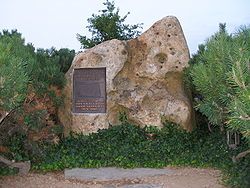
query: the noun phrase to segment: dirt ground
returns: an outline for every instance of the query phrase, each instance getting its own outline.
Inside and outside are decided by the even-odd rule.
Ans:
[[[138,179],[128,180],[125,179],[112,181],[88,181],[68,180],[64,178],[63,172],[40,174],[42,173],[30,173],[26,175],[20,175],[12,176],[0,177],[0,188],[104,188],[127,187],[148,187],[152,187],[175,188],[226,188],[221,183],[221,175],[220,171],[211,169],[182,168],[170,168],[174,169],[174,173],[166,175],[155,176],[151,177],[146,177]]]

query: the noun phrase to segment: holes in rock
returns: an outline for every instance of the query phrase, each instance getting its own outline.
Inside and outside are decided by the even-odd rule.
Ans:
[[[175,66],[176,69],[178,69],[178,66]]]
[[[171,27],[172,25],[173,24],[168,24],[168,27]]]
[[[126,55],[128,53],[124,50],[122,50],[122,55]]]
[[[158,42],[158,45],[161,46],[163,44],[160,42]]]
[[[171,35],[170,34],[167,35],[170,39]]]
[[[131,92],[128,90],[124,90],[122,94],[122,97],[129,98],[127,97],[131,97]]]
[[[136,63],[136,66],[139,67],[140,67],[143,61],[144,60],[140,59],[139,62]]]
[[[154,57],[155,61],[160,63],[163,64],[166,62],[167,62],[168,58],[166,54],[164,53],[160,53],[158,54]]]
[[[175,55],[176,53],[175,48],[170,47],[170,49],[169,47],[170,53],[171,55]]]
[[[156,32],[156,35],[159,35],[159,32]]]

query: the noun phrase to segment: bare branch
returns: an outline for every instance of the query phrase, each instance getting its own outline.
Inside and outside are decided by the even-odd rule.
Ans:
[[[237,162],[242,158],[249,154],[250,154],[250,149],[248,149],[248,150],[240,153],[236,156],[235,156],[232,158],[233,162]]]
[[[5,118],[9,115],[10,112],[3,112],[5,113],[1,114],[0,123],[1,124]]]

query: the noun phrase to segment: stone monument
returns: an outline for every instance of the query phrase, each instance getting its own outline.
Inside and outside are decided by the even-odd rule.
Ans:
[[[95,132],[99,129],[108,128],[109,124],[114,125],[119,124],[118,117],[119,112],[125,112],[128,116],[129,121],[141,126],[150,125],[162,127],[162,121],[167,120],[177,123],[186,130],[191,131],[194,126],[193,109],[188,96],[184,89],[183,82],[183,72],[184,68],[188,67],[189,56],[189,52],[184,35],[178,20],[172,16],[167,16],[156,23],[139,37],[126,41],[112,40],[104,42],[94,47],[76,55],[68,72],[66,73],[67,83],[63,91],[65,97],[64,106],[59,109],[59,118],[65,128],[65,135],[70,131],[88,133]]]

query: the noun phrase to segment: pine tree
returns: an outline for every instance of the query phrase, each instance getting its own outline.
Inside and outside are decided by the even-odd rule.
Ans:
[[[64,73],[60,71],[59,58],[57,55],[53,56],[55,49],[51,49],[47,50],[39,49],[35,53],[35,48],[30,44],[26,44],[20,33],[15,30],[11,31],[3,31],[0,35],[0,146],[7,147],[10,152],[13,159],[18,160],[27,159],[27,153],[31,154],[36,157],[40,158],[41,152],[36,143],[47,141],[51,142],[58,136],[52,131],[56,128],[58,131],[63,129],[58,125],[56,113],[57,107],[62,103],[62,98],[60,91],[64,84]],[[17,137],[20,138],[17,143],[11,141]]]
[[[197,92],[202,96],[200,100],[198,100],[196,108],[207,117],[211,124],[217,125],[222,127],[225,125],[231,129],[242,133],[242,135],[250,141],[250,64],[250,28],[245,27],[241,29],[234,35],[229,35],[225,28],[225,24],[220,24],[220,28],[218,32],[208,39],[201,51],[196,55],[191,67],[190,70],[190,75]]]
[[[24,40],[21,38],[21,34],[17,33],[14,29],[12,32],[4,31],[0,35],[0,123],[13,111],[22,104],[26,96],[27,92],[27,88],[29,80],[29,77],[26,71],[27,60],[26,57],[22,58],[17,55],[22,53],[24,49],[22,48],[24,44]]]

